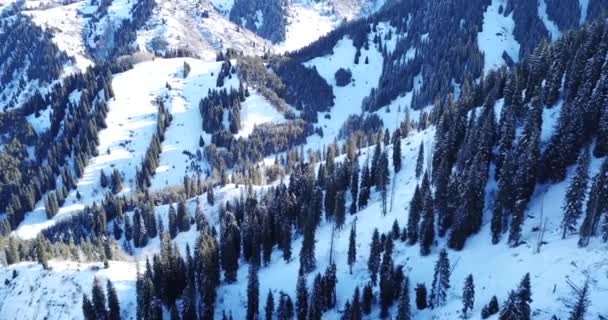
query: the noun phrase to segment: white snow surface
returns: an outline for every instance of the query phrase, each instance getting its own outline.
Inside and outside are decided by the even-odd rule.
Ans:
[[[505,64],[503,57],[502,59],[503,52],[506,52],[514,62],[518,61],[520,47],[519,43],[515,40],[513,33],[514,26],[513,13],[506,17],[498,11],[501,6],[506,9],[507,0],[492,0],[491,5],[486,9],[483,20],[482,31],[478,33],[478,46],[485,56],[484,65],[484,72],[497,68]]]
[[[280,53],[297,50],[313,42],[322,36],[328,33],[338,25],[338,18],[330,12],[330,9],[325,2],[312,3],[305,1],[295,1],[292,5],[288,7],[287,22],[286,40],[281,43],[275,45],[275,50]]]
[[[539,16],[543,22],[546,28],[549,32],[550,37],[551,41],[556,41],[561,35],[561,33],[558,27],[549,17],[547,11],[547,7],[546,0],[539,0],[538,3],[538,10]]]

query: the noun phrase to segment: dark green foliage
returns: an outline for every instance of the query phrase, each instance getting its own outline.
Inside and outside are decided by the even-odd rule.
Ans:
[[[489,303],[482,308],[481,315],[482,319],[486,319],[493,315],[498,313],[499,309],[499,305],[496,296],[493,296]]]
[[[248,282],[247,289],[247,309],[246,320],[257,320],[259,316],[259,283],[257,266],[255,264],[251,264],[249,268]]]
[[[351,81],[352,77],[352,73],[349,69],[339,68],[335,73],[334,75],[336,84],[338,87],[343,87],[348,85]]]
[[[583,211],[582,207],[587,187],[588,177],[588,171],[590,159],[589,154],[589,150],[586,148],[581,151],[574,175],[570,182],[564,201],[564,207],[563,205],[564,214],[562,222],[562,239],[564,239],[568,233],[572,233],[576,231],[579,218],[583,215]]]
[[[271,320],[273,319],[274,309],[274,299],[272,293],[273,292],[269,290],[266,301],[265,308],[265,320]]]
[[[356,261],[356,222],[353,222],[351,229],[349,239],[348,254],[347,261],[348,259],[349,271],[351,275],[352,273],[352,267]]]
[[[119,320],[121,319],[120,312],[120,305],[116,291],[111,281],[107,279],[107,286],[106,284],[107,289],[108,305],[108,320]]]
[[[474,286],[473,277],[470,273],[465,280],[465,283],[463,289],[462,301],[463,305],[462,314],[465,319],[469,317],[469,312],[474,308],[475,290]]]
[[[415,289],[416,297],[416,305],[418,310],[423,310],[427,308],[427,291],[426,286],[422,283],[418,283]]]
[[[370,245],[370,252],[368,260],[368,269],[370,273],[371,283],[375,285],[377,280],[377,274],[379,270],[380,266],[380,256],[382,248],[380,241],[379,233],[377,229],[375,229],[372,237],[372,241]]]
[[[432,308],[437,308],[445,305],[447,297],[447,291],[450,287],[450,279],[449,279],[451,272],[450,268],[450,264],[446,250],[442,249],[439,255],[435,268],[434,276],[432,284],[431,293],[429,299],[429,303]]]
[[[410,307],[409,286],[409,278],[406,277],[404,280],[399,293],[399,300],[397,312],[397,316],[396,320],[411,320],[412,314]]]

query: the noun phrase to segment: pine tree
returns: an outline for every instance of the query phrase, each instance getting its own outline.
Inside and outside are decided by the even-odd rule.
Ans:
[[[114,170],[111,177],[112,183],[112,193],[115,194],[119,193],[122,189],[122,177],[118,170],[116,169],[114,169]]]
[[[304,228],[304,233],[301,250],[299,255],[300,261],[300,267],[304,273],[308,273],[314,270],[316,266],[315,251],[315,226],[308,222]]]
[[[209,187],[207,193],[207,201],[209,205],[213,206],[215,203],[215,198],[214,194],[213,187]]]
[[[269,290],[266,301],[265,310],[265,320],[271,320],[273,319],[274,307],[274,300],[271,289]]]
[[[376,285],[377,278],[377,274],[379,270],[380,264],[380,259],[381,247],[379,233],[376,227],[373,234],[372,241],[370,247],[370,252],[368,262],[368,271],[369,269],[372,284]]]
[[[424,218],[421,223],[420,238],[420,254],[423,256],[430,254],[430,248],[434,242],[435,236],[435,224],[433,202],[430,190],[425,197],[423,214]]]
[[[589,281],[587,280],[584,284],[583,288],[575,292],[577,298],[575,303],[572,307],[570,313],[569,320],[584,320],[588,308],[590,304],[589,295]]]
[[[594,155],[597,159],[608,155],[608,105],[604,104],[599,121],[598,128],[597,139],[594,151]]]
[[[366,160],[366,164],[363,167],[361,179],[361,186],[359,194],[358,205],[359,209],[363,209],[363,208],[367,207],[370,195],[370,190],[372,178],[370,172],[368,165]]]
[[[420,217],[423,206],[423,200],[421,192],[417,185],[414,194],[410,202],[409,209],[408,221],[407,230],[407,234],[408,244],[411,245],[415,244],[418,240],[418,229],[420,221]]]
[[[474,304],[475,292],[473,278],[472,274],[469,274],[466,279],[463,289],[463,297],[462,295],[463,308],[462,310],[463,318],[467,319],[469,316],[469,312],[474,308]]]
[[[349,273],[352,274],[352,267],[356,261],[356,222],[353,222],[351,229],[349,238],[348,257],[347,259],[349,267]]]
[[[357,211],[357,203],[359,192],[359,177],[360,171],[358,158],[357,160],[356,156],[353,162],[353,165],[350,184],[351,188],[351,199],[352,199],[350,208],[349,212],[354,215]]]
[[[94,279],[92,291],[92,297],[93,307],[95,311],[95,315],[96,319],[103,320],[108,319],[108,313],[106,309],[106,298],[99,278],[95,277]]]
[[[259,284],[257,266],[254,264],[250,264],[249,268],[249,272],[247,290],[247,311],[246,320],[257,320],[259,316]]]
[[[393,303],[395,296],[394,288],[399,286],[396,287],[394,281],[394,267],[392,257],[392,240],[389,236],[386,241],[387,244],[384,253],[380,269],[380,279],[379,283],[380,291],[380,302],[381,308],[380,317],[385,319],[388,315],[388,310]]]
[[[418,158],[417,156],[416,166],[415,170],[416,178],[418,178],[422,175],[424,164],[424,145],[422,141],[419,148]]]
[[[185,232],[189,230],[190,228],[190,221],[189,216],[187,210],[185,201],[183,199],[178,202],[177,215],[177,225],[180,232]]]
[[[108,185],[108,178],[102,168],[100,175],[100,183],[101,187],[105,189]]]
[[[499,320],[524,320],[524,318],[520,311],[517,308],[517,300],[518,300],[516,292],[512,290],[509,294],[507,299],[499,314]]]
[[[439,255],[439,257],[435,266],[435,271],[431,290],[430,301],[430,307],[435,308],[440,307],[445,305],[447,296],[447,291],[450,287],[450,283],[449,279],[450,275],[450,265],[446,249],[442,249]]]
[[[482,308],[481,315],[482,319],[486,319],[493,315],[498,313],[499,309],[499,305],[496,296],[493,296],[488,304],[486,305]]]
[[[48,262],[48,258],[47,253],[45,249],[45,240],[44,236],[40,235],[36,238],[35,242],[36,256],[37,260],[42,266],[44,270],[48,270],[49,269]]]
[[[410,298],[409,297],[409,279],[406,277],[403,282],[403,284],[400,291],[398,308],[397,312],[397,316],[396,320],[411,320]]]
[[[531,318],[531,310],[529,305],[532,301],[531,296],[531,291],[530,274],[526,272],[526,274],[520,283],[517,294],[518,302],[517,309],[521,312],[522,320],[527,320]]]
[[[96,320],[95,310],[93,305],[89,298],[88,298],[86,294],[83,294],[82,305],[83,315],[85,320]]]
[[[120,306],[117,294],[115,289],[111,281],[107,279],[107,285],[108,307],[108,320],[119,320],[121,319],[120,312]]]
[[[603,162],[598,173],[593,180],[586,206],[586,212],[585,217],[580,227],[579,236],[580,236],[578,244],[582,247],[588,245],[590,237],[596,234],[602,212],[608,208],[608,157]]]
[[[397,173],[401,170],[401,132],[399,128],[397,128],[394,133],[392,141],[393,147],[393,162],[394,172]]]
[[[362,303],[362,310],[364,314],[369,315],[371,312],[372,303],[374,298],[373,293],[372,284],[368,283],[369,284],[366,284],[363,290]]]
[[[415,288],[416,298],[416,305],[418,310],[423,310],[427,308],[427,291],[426,286],[422,283],[418,283],[416,289]]]
[[[306,284],[306,280],[304,272],[300,268],[299,275],[297,280],[296,289],[296,315],[298,320],[306,320],[307,315],[308,311],[308,290]]]
[[[565,202],[563,207],[564,213],[562,224],[562,239],[565,239],[567,233],[572,233],[576,231],[578,219],[582,216],[582,207],[587,186],[589,162],[590,162],[589,154],[589,150],[585,148],[582,150],[578,160],[574,176],[571,180],[565,198]]]
[[[234,216],[231,212],[226,212],[224,215],[220,230],[221,262],[224,273],[225,281],[229,283],[235,282],[237,278],[238,262],[240,255],[241,238],[240,237],[240,229]]]
[[[345,195],[343,191],[339,191],[336,193],[335,200],[335,224],[337,229],[341,229],[344,224],[345,220],[346,209],[345,204]]]
[[[326,302],[325,291],[323,280],[321,275],[317,274],[314,279],[312,292],[310,301],[309,305],[308,316],[307,320],[321,320],[322,313],[325,308]]]
[[[286,294],[282,292],[281,291],[280,296],[279,305],[277,311],[277,320],[289,320],[293,319],[294,310],[293,303],[290,297]]]
[[[177,215],[175,207],[174,207],[172,203],[169,207],[168,217],[169,227],[169,233],[171,237],[171,239],[175,239],[178,233],[178,230]]]

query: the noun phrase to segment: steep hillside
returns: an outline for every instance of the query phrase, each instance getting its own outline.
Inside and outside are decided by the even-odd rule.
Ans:
[[[0,58],[0,195],[0,319],[358,319],[608,319],[603,302],[608,298],[608,101],[608,25],[600,13],[608,7],[601,1],[503,0],[371,1],[110,1],[25,1],[0,10]]]

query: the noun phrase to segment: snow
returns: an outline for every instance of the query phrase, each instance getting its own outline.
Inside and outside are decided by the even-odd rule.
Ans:
[[[83,6],[84,1],[79,2],[63,6],[58,6],[49,9],[26,11],[32,17],[33,22],[45,29],[51,29],[54,34],[53,41],[59,49],[65,52],[70,56],[75,58],[75,71],[84,71],[88,67],[92,65],[92,61],[87,53],[82,40],[83,26],[83,19],[78,10]]]
[[[118,261],[110,261],[109,269],[103,269],[102,263],[79,263],[55,260],[49,262],[51,270],[43,270],[39,264],[29,263],[22,263],[6,267],[0,267],[0,280],[3,284],[0,288],[0,320],[7,320],[17,319],[26,320],[51,320],[82,319],[82,295],[87,294],[91,300],[91,291],[94,278],[99,277],[105,291],[107,279],[111,280],[115,287],[121,306],[121,317],[126,320],[134,317],[136,305],[135,294],[136,264],[132,262]],[[13,272],[17,272],[17,277],[13,279]],[[9,281],[6,286],[4,280]]]
[[[289,51],[293,51],[306,46],[329,32],[336,27],[338,22],[335,16],[329,14],[325,3],[321,2],[317,3],[295,2],[288,8],[288,21],[285,41],[274,46],[277,53],[283,53]]]
[[[231,0],[221,0],[212,2],[191,0],[182,1],[158,0],[152,16],[137,33],[137,45],[142,50],[154,52],[164,52],[176,49],[187,49],[198,57],[207,61],[215,61],[217,52],[232,48],[254,55],[261,55],[265,49],[272,49],[272,44],[246,29],[238,27],[226,17],[224,12],[218,12],[213,5],[232,5]],[[204,13],[208,14],[207,18],[202,17]]]
[[[484,14],[484,18],[482,27],[482,31],[478,33],[477,39],[479,48],[485,55],[484,72],[497,68],[505,64],[505,60],[501,57],[505,51],[515,62],[518,61],[520,46],[513,36],[514,22],[512,15],[513,13],[506,17],[499,13],[499,6],[506,8],[507,0],[492,0],[492,2]]]
[[[247,138],[252,133],[255,126],[264,123],[278,123],[285,122],[284,116],[280,113],[262,96],[253,92],[242,105],[241,118],[242,127],[236,136],[237,137]]]
[[[587,19],[588,12],[589,0],[579,0],[579,2],[581,10],[580,24],[583,24]]]
[[[27,116],[27,119],[30,124],[34,130],[37,134],[40,134],[44,132],[49,128],[50,128],[50,116],[52,108],[48,105],[44,110],[40,112],[40,116],[36,117],[36,115],[34,114]]]
[[[538,5],[538,12],[540,17],[549,33],[550,37],[552,41],[555,41],[560,37],[561,33],[558,27],[549,17],[547,11],[547,7],[546,0],[539,0]]]
[[[324,138],[317,135],[308,138],[307,147],[315,150],[334,141],[334,137],[337,137],[341,126],[350,115],[361,113],[361,102],[377,84],[382,71],[383,58],[379,50],[372,45],[367,51],[363,47],[359,64],[354,64],[354,57],[356,50],[350,38],[346,37],[339,40],[333,49],[333,54],[315,58],[304,64],[309,67],[315,67],[319,73],[333,88],[335,97],[333,106],[329,112],[319,114],[319,121],[316,126],[323,128]],[[344,87],[336,86],[334,73],[340,68],[349,68],[352,73],[352,83]],[[369,34],[371,44],[374,35]],[[325,114],[329,114],[329,119],[325,118]],[[378,27],[379,33],[384,28]],[[367,56],[369,63],[364,63]]]
[[[223,14],[227,15],[231,10],[234,4],[234,0],[209,0],[212,4],[217,10]]]

